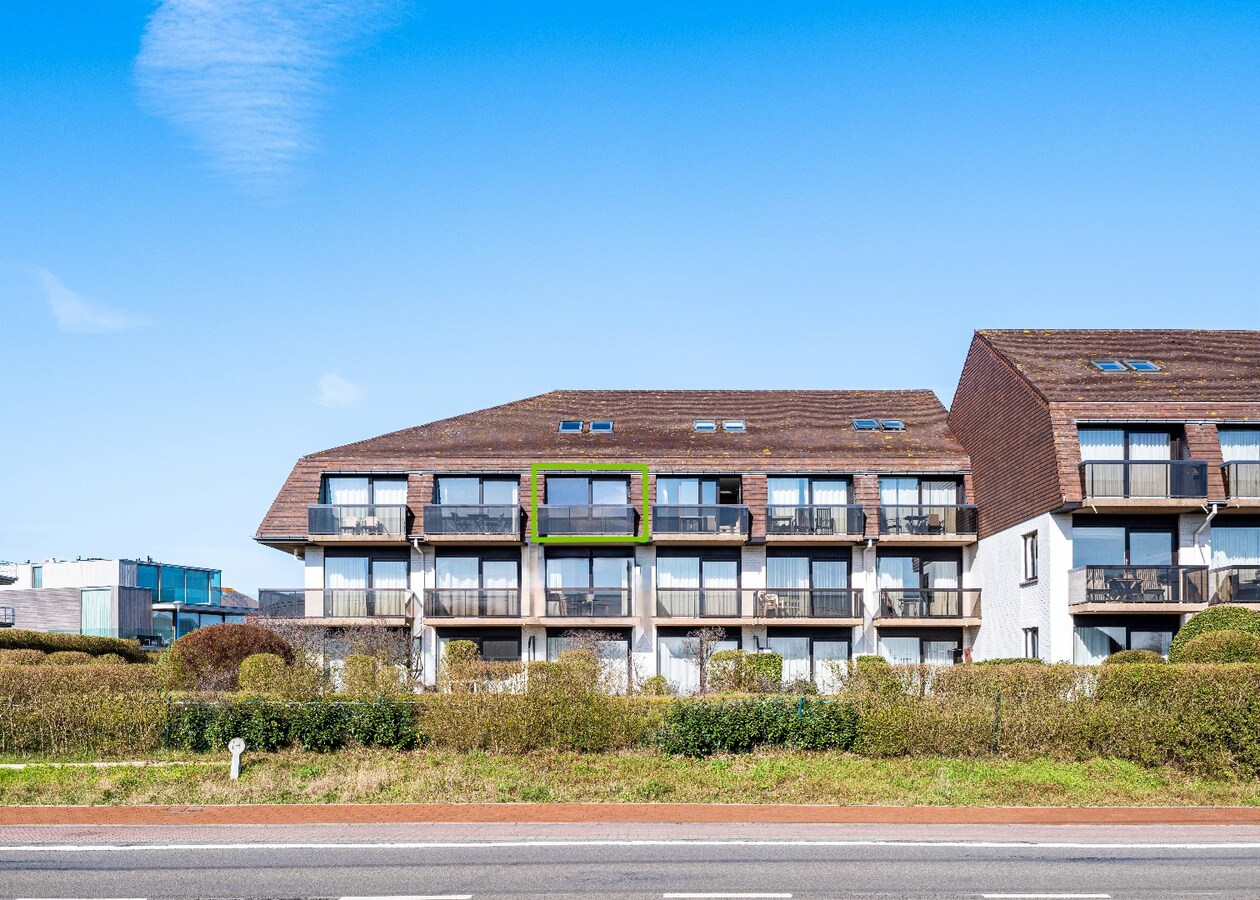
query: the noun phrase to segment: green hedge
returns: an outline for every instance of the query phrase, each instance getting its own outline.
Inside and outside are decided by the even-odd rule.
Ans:
[[[196,751],[223,750],[234,736],[243,738],[248,750],[271,751],[292,746],[320,752],[328,752],[352,743],[402,750],[414,748],[422,739],[415,727],[412,705],[384,698],[371,702],[284,702],[252,698],[238,701],[202,702],[178,702],[170,705],[169,732],[163,738],[172,748]]]
[[[795,700],[783,699],[754,699],[720,702],[697,700],[674,702],[667,708],[658,744],[667,752],[692,756],[704,756],[724,752],[745,752],[761,746],[786,746],[815,750],[831,749],[846,750],[853,746],[858,727],[858,716],[852,704],[839,701],[800,698]]]
[[[1192,616],[1188,622],[1180,628],[1171,643],[1169,653],[1169,662],[1182,662],[1181,655],[1184,647],[1193,639],[1207,633],[1225,630],[1240,631],[1260,636],[1260,611],[1241,606],[1227,605],[1212,606]]]
[[[1204,633],[1188,641],[1180,647],[1178,663],[1215,664],[1246,663],[1260,663],[1260,636],[1240,631],[1228,629]]]
[[[72,651],[83,652],[91,655],[116,654],[131,662],[149,662],[151,657],[140,649],[138,641],[113,638],[22,630],[2,629],[0,633],[0,650],[11,649],[28,649],[51,653],[62,651]]]

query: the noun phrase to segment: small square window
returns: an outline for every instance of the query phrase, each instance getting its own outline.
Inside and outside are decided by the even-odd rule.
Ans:
[[[722,421],[722,427],[724,431],[731,432],[742,432],[746,431],[746,424],[744,420],[740,419],[728,419]]]
[[[717,421],[712,419],[694,419],[693,424],[694,430],[698,432],[713,432],[717,431]]]
[[[854,429],[860,431],[878,431],[880,427],[877,419],[853,419],[853,425]]]
[[[882,420],[881,423],[882,428],[887,431],[904,431],[906,427],[904,422],[900,420],[893,420]]]
[[[612,433],[614,429],[612,420],[593,420],[590,424],[590,433]]]
[[[1106,373],[1116,373],[1126,371],[1126,366],[1118,360],[1098,359],[1090,360],[1094,366],[1099,370]]]
[[[581,433],[583,429],[583,422],[580,420],[562,420],[559,424],[559,433]]]
[[[1149,360],[1143,359],[1126,359],[1122,363],[1135,372],[1157,372],[1162,371],[1161,367]]]

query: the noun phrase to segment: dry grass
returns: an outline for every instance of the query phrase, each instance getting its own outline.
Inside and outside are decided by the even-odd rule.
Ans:
[[[421,751],[406,753],[372,750],[349,750],[330,755],[299,752],[247,755],[241,781],[231,783],[225,766],[179,765],[162,767],[90,769],[35,766],[21,770],[0,770],[0,795],[7,804],[134,804],[589,801],[594,802],[720,802],[922,805],[1023,805],[1122,806],[1260,805],[1260,780],[1202,779],[1173,769],[1147,768],[1116,760],[1061,761],[962,760],[938,758],[869,759],[841,753],[764,752],[699,760],[641,751],[600,754],[548,752],[514,755]],[[189,762],[222,761],[217,757],[188,757]]]

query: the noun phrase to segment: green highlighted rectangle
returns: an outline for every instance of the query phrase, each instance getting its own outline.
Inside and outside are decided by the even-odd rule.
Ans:
[[[650,496],[649,467],[645,464],[608,462],[548,462],[531,464],[530,477],[530,538],[532,542],[580,544],[601,543],[646,543],[651,540],[650,525]],[[636,473],[641,475],[642,491],[640,514],[640,525],[637,535],[539,535],[539,524],[540,472],[593,472],[623,472],[629,474]]]

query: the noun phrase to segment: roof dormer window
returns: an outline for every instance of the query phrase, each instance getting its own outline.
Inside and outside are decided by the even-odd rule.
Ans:
[[[746,432],[746,422],[742,419],[726,419],[722,421],[722,429],[727,432]]]
[[[858,431],[878,431],[880,427],[879,421],[875,419],[860,418],[853,420],[853,428]]]

